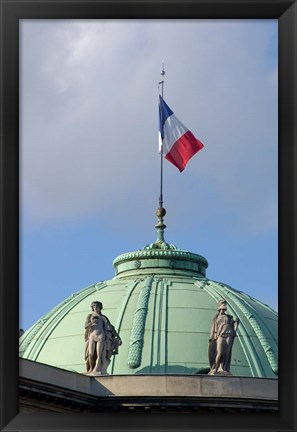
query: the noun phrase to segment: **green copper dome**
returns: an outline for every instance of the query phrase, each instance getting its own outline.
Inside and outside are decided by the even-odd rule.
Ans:
[[[35,323],[20,339],[20,356],[32,360],[85,374],[84,349],[84,324],[92,302],[98,300],[103,303],[103,314],[107,316],[115,327],[123,342],[119,349],[119,354],[113,357],[108,369],[109,374],[196,373],[205,373],[208,369],[208,343],[212,318],[216,314],[218,300],[225,298],[228,307],[227,312],[240,320],[232,352],[231,371],[233,375],[277,378],[278,368],[278,314],[268,306],[242,292],[222,283],[210,280],[206,277],[207,261],[204,257],[178,248],[165,242],[162,214],[157,213],[159,218],[157,226],[158,237],[156,242],[138,251],[121,255],[114,260],[116,275],[112,280],[97,283],[81,290],[68,298]]]

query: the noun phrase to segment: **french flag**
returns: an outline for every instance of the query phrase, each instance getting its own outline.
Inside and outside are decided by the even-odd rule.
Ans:
[[[174,165],[182,172],[186,166],[191,157],[201,150],[204,146],[193,134],[188,128],[179,121],[170,108],[165,102],[163,98],[160,95],[159,104],[159,151],[163,147],[163,156]]]

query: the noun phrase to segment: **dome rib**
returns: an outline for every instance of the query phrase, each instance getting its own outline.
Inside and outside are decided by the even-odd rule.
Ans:
[[[151,276],[146,279],[148,280],[140,292],[139,296],[136,310],[134,314],[133,322],[131,332],[129,349],[128,356],[128,366],[133,369],[139,367],[141,363],[142,351],[144,340],[144,335],[146,318],[148,310],[148,303],[154,277]]]
[[[243,314],[249,322],[255,333],[266,356],[273,372],[277,375],[278,373],[278,363],[274,352],[265,334],[262,329],[264,327],[267,332],[270,334],[272,333],[266,323],[261,319],[257,313],[249,303],[247,307],[247,302],[243,303],[242,299],[239,296],[234,289],[227,285],[219,283],[221,286],[225,288],[226,292],[222,295],[219,290],[215,287],[213,287],[220,297],[221,299],[226,293],[228,297],[228,301],[230,298],[231,300]],[[257,351],[252,344],[254,355],[258,355]],[[255,314],[258,318],[256,320]],[[272,334],[271,336],[272,340],[273,338]],[[230,304],[231,308],[233,306]],[[259,323],[260,320],[261,326]]]
[[[152,330],[150,347],[150,372],[152,367],[154,363],[155,351],[154,346],[155,342],[155,338],[157,337],[156,331],[159,327],[156,327],[155,319],[153,319],[152,322]],[[158,294],[159,290],[159,286],[161,282],[161,278],[156,278],[155,281],[155,291],[153,299],[152,314],[153,317],[156,317],[157,305]]]
[[[97,283],[86,288],[70,296],[55,307],[32,327],[28,334],[25,332],[21,347],[24,344],[21,354],[22,356],[38,334],[38,337],[36,343],[32,345],[31,349],[25,357],[31,360],[36,360],[46,341],[57,326],[69,312],[72,309],[84,299],[94,292],[106,287],[106,283]]]
[[[246,306],[242,301],[243,300],[239,301],[238,296],[237,296],[231,292],[228,295],[247,318],[249,321],[258,338],[268,360],[272,370],[276,374],[278,374],[278,364],[275,355],[269,342],[265,334],[262,329],[263,327],[270,334],[271,334],[270,330],[266,323],[260,318],[258,313],[253,309],[251,305]],[[260,327],[259,321],[262,323]],[[252,308],[252,311],[248,310]]]
[[[248,362],[253,376],[263,376],[264,372],[257,351],[252,343],[251,339],[249,336],[249,332],[246,327],[245,322],[241,318],[240,323],[237,332],[239,337],[238,339],[246,356]],[[225,297],[226,293],[222,293],[222,289],[217,286],[218,282],[212,281],[209,280],[204,289],[214,298],[216,303],[222,298]],[[230,302],[228,297],[227,301],[228,305],[233,313],[235,314],[234,308]],[[219,286],[223,288],[225,286],[219,282]]]
[[[129,281],[126,285],[127,292],[123,295],[121,306],[119,310],[118,317],[118,318],[115,324],[115,328],[117,329],[119,334],[120,334],[122,323],[129,301],[134,290],[135,290],[139,283],[142,279],[138,279],[135,281]],[[115,355],[114,357],[113,355],[111,362],[110,368],[112,374],[114,371]],[[128,287],[131,285],[129,289]]]

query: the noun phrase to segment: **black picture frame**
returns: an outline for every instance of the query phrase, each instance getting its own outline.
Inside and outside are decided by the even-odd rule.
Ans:
[[[296,431],[297,382],[296,377],[296,314],[296,254],[297,184],[296,180],[297,164],[297,109],[297,3],[291,0],[236,0],[175,0],[162,1],[68,0],[52,1],[0,0],[1,8],[1,155],[1,248],[0,252],[1,272],[0,302],[1,314],[1,349],[0,426],[2,431],[29,430],[60,430],[141,431],[160,430],[164,431],[211,430],[248,430]],[[279,27],[279,328],[280,332],[279,365],[279,414],[177,414],[104,414],[97,414],[76,416],[64,414],[18,414],[18,336],[19,276],[19,75],[19,19],[83,19],[87,18],[150,19],[202,19],[278,19]]]

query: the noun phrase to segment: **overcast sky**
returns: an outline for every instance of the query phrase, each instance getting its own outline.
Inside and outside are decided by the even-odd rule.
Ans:
[[[20,27],[20,123],[21,235],[20,326],[25,329],[65,298],[88,285],[114,277],[112,262],[118,254],[139,249],[156,239],[155,225],[157,221],[155,211],[158,206],[160,174],[160,157],[158,151],[158,86],[162,61],[166,64],[164,99],[177,116],[206,146],[192,158],[182,174],[170,162],[164,161],[164,206],[167,210],[165,239],[180,248],[203,255],[209,262],[207,276],[211,279],[221,281],[249,294],[277,309],[277,145],[277,60],[277,20],[42,20],[22,20]]]

